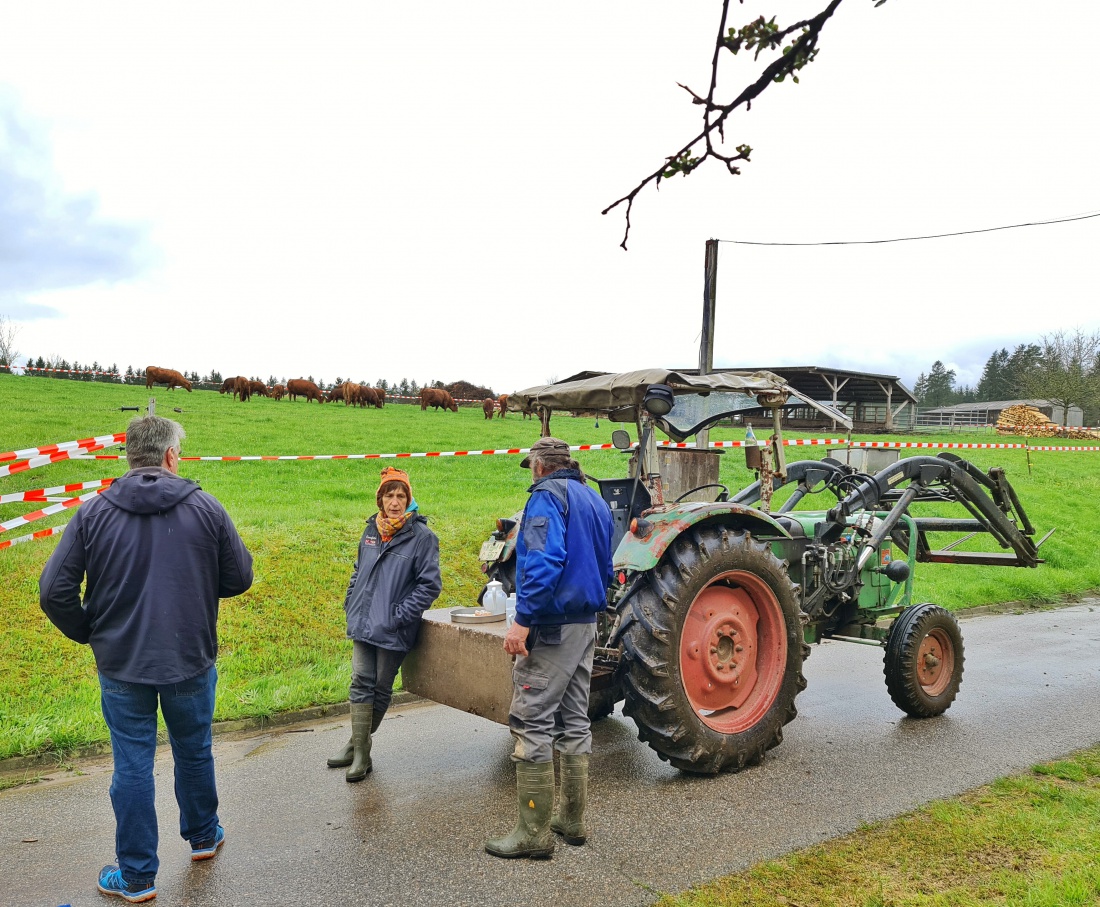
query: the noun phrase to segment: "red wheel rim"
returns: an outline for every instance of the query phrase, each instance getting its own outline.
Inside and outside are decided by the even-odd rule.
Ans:
[[[756,575],[740,571],[732,571],[718,576],[699,593],[686,614],[680,644],[680,667],[682,684],[692,708],[705,725],[723,734],[739,733],[752,727],[762,719],[777,697],[785,674],[787,657],[787,638],[782,609],[772,589]]]
[[[943,694],[950,684],[954,670],[954,647],[950,638],[944,630],[936,628],[932,630],[921,642],[918,652],[916,662],[917,679],[925,694],[931,698]]]

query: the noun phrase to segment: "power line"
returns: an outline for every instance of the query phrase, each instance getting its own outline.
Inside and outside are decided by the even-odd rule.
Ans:
[[[1013,229],[1071,222],[1100,217],[1100,212],[1092,213],[1048,220],[1007,225],[989,228],[938,234],[923,235],[871,240],[805,242],[770,242],[739,240],[717,240],[722,243],[763,246],[821,246],[883,244],[887,243],[933,239],[985,233]]]

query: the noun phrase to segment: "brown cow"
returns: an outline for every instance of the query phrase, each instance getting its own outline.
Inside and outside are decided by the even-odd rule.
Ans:
[[[293,402],[297,396],[303,396],[307,398],[307,403],[315,400],[321,405],[324,401],[324,397],[320,389],[315,382],[304,379],[291,379],[287,384],[287,392],[290,399]]]
[[[237,378],[235,377],[225,379],[219,391],[220,394],[230,393],[235,396],[237,386],[236,384]]]
[[[496,402],[490,397],[486,397],[483,401],[482,405],[485,419],[490,420],[494,417],[496,405]]]
[[[362,406],[367,407],[372,406],[379,409],[383,408],[385,400],[385,393],[379,388],[375,388],[364,384],[360,386],[360,392],[359,399]]]
[[[354,405],[362,405],[361,395],[362,387],[357,383],[348,381],[341,384],[341,390],[342,396],[345,406]]]
[[[499,413],[500,418],[505,418],[507,410],[509,395],[507,394],[503,394],[498,397]]]
[[[345,382],[339,382],[327,391],[323,391],[323,400],[320,402],[335,402],[339,400],[343,400],[343,389]]]
[[[445,410],[450,410],[457,413],[458,407],[450,393],[445,390],[437,388],[425,388],[420,391],[421,407],[421,411],[425,410],[430,406],[436,409],[442,408]]]
[[[241,403],[249,400],[252,394],[251,383],[245,376],[237,376],[235,379],[235,394]]]
[[[286,393],[286,386],[280,383],[275,385],[272,391],[272,396],[275,401],[281,400]]]
[[[173,369],[166,369],[153,366],[148,366],[145,371],[147,389],[151,389],[156,384],[165,384],[169,390],[182,386],[188,393],[192,392],[192,383],[178,371]]]
[[[251,380],[247,383],[249,384],[250,395],[255,395],[263,397],[268,397],[270,393],[270,390],[264,382]]]

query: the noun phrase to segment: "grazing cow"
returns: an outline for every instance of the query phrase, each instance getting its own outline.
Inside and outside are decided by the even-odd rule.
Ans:
[[[343,394],[343,389],[345,382],[340,382],[327,391],[323,392],[323,400],[320,402],[333,402],[344,399]]]
[[[354,405],[362,405],[361,395],[362,387],[357,383],[348,381],[343,383],[341,387],[342,396],[345,406]]]
[[[425,410],[430,406],[436,409],[442,408],[458,413],[458,407],[450,393],[445,390],[437,388],[425,388],[420,391],[421,407],[421,411]]]
[[[500,418],[505,418],[507,410],[509,395],[507,394],[501,394],[498,400]]]
[[[237,377],[232,377],[224,380],[219,392],[221,394],[229,393],[235,396],[236,395],[237,381]]]
[[[375,388],[364,384],[360,386],[359,401],[363,407],[383,408],[385,400],[385,393],[379,388]]]
[[[251,383],[245,376],[238,376],[234,379],[236,383],[235,394],[241,402],[249,401],[252,394]]]
[[[324,401],[324,397],[320,389],[315,382],[304,379],[291,379],[287,384],[287,390],[290,400],[293,402],[297,396],[303,396],[307,399],[307,403],[315,400],[321,405]]]
[[[149,390],[156,384],[165,384],[169,390],[182,386],[188,393],[192,392],[192,383],[178,371],[173,369],[166,369],[153,366],[148,366],[145,371],[146,375],[146,386]]]
[[[486,397],[483,401],[483,411],[485,419],[490,420],[494,417],[496,406],[496,402],[490,397]]]
[[[275,401],[281,400],[286,393],[286,386],[280,383],[275,385],[272,391],[272,396]]]
[[[266,384],[260,381],[255,381],[251,380],[247,383],[249,384],[250,395],[255,395],[265,397],[269,396],[270,391]]]

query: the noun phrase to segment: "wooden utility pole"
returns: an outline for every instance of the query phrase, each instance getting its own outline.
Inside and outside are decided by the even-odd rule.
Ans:
[[[718,240],[709,238],[706,242],[705,253],[705,273],[703,303],[703,314],[699,358],[699,375],[709,374],[713,367],[713,357],[718,255]],[[709,430],[705,429],[696,435],[696,447],[705,450],[709,448]]]

